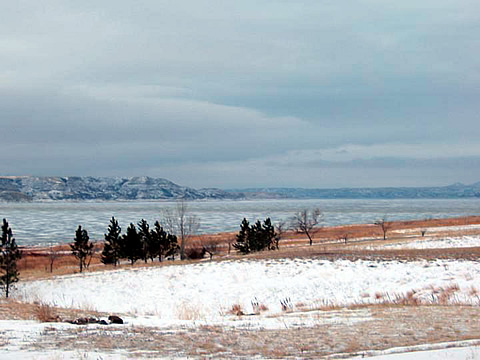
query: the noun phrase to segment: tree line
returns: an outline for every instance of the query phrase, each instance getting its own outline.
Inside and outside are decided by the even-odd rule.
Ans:
[[[218,249],[217,243],[210,241],[193,247],[187,248],[188,241],[198,228],[199,222],[197,218],[189,214],[185,203],[181,202],[174,211],[167,211],[163,213],[162,225],[157,220],[152,229],[144,218],[136,224],[131,223],[123,235],[117,220],[112,216],[107,232],[104,236],[104,243],[101,258],[102,263],[117,266],[121,260],[128,260],[132,265],[139,260],[146,262],[157,258],[160,262],[167,257],[173,259],[177,253],[181,260],[202,258],[208,253],[211,259]],[[280,240],[287,227],[285,221],[274,226],[270,218],[266,218],[263,222],[258,220],[251,225],[245,217],[241,223],[239,233],[235,236],[234,249],[243,254],[266,250],[278,250]],[[310,211],[303,210],[295,214],[290,220],[289,228],[300,234],[305,234],[312,246],[314,234],[318,229],[322,214],[317,208]],[[74,243],[70,245],[72,253],[78,260],[80,272],[88,268],[93,252],[93,243],[89,241],[88,233],[79,225],[75,236]]]
[[[104,264],[110,264],[117,266],[121,260],[128,260],[132,265],[137,261],[141,260],[145,262],[157,260],[160,262],[167,258],[173,259],[178,254],[180,259],[195,258],[202,258],[208,253],[211,259],[218,249],[215,241],[203,242],[200,249],[188,248],[187,245],[192,235],[198,230],[199,224],[198,218],[189,214],[185,203],[181,202],[174,211],[165,211],[162,222],[156,221],[152,228],[144,218],[136,224],[130,223],[124,234],[115,217],[111,218],[107,231],[104,235],[104,242],[100,260]],[[232,247],[242,254],[266,250],[278,250],[280,241],[287,228],[299,234],[304,234],[312,246],[314,235],[321,227],[322,214],[319,209],[305,210],[298,211],[291,219],[288,225],[284,222],[274,225],[269,217],[262,221],[258,220],[252,225],[245,217],[241,223],[240,228]],[[0,249],[0,285],[8,298],[12,284],[18,281],[19,275],[16,262],[21,258],[21,253],[13,236],[12,230],[6,219],[3,219]],[[78,261],[80,272],[89,267],[94,251],[94,245],[90,240],[87,230],[79,225],[75,233],[74,242],[70,244],[71,253]],[[382,229],[384,240],[392,222],[387,222],[385,216],[380,220],[374,223]],[[59,256],[52,246],[50,257],[50,271],[52,271],[54,260]]]

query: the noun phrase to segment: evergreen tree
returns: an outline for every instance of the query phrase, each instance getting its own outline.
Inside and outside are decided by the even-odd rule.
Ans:
[[[141,239],[134,224],[132,222],[127,229],[126,234],[122,236],[123,240],[123,257],[127,258],[131,262],[132,266],[138,259],[142,258],[142,246]]]
[[[251,239],[251,229],[248,221],[245,217],[240,225],[240,229],[241,228],[239,232],[236,236],[236,243],[233,244],[233,247],[239,251],[244,254],[250,253],[251,251],[250,245]]]
[[[148,258],[152,259],[153,261],[152,250],[153,252],[152,235],[149,226],[146,220],[142,219],[137,225],[138,225],[138,233],[140,238],[141,246],[141,258],[147,263]]]
[[[163,228],[157,220],[154,225],[154,228],[151,232],[151,253],[152,257],[158,257],[160,262],[162,261],[162,257],[164,258],[175,254],[179,250],[179,246],[175,235],[167,233]]]
[[[252,252],[268,249],[270,250],[275,248],[275,240],[277,236],[274,227],[271,222],[270,218],[264,219],[263,225],[259,219],[254,225],[250,225],[248,220],[244,218],[242,222],[240,230],[236,237],[236,241],[233,245],[237,250],[245,254]]]
[[[103,235],[105,239],[104,243],[104,247],[101,256],[101,262],[105,264],[114,264],[116,267],[121,257],[121,253],[120,249],[121,243],[121,229],[116,219],[113,216],[108,227],[108,233]]]
[[[93,255],[93,247],[94,247],[93,243],[89,241],[89,237],[87,231],[79,225],[77,229],[75,234],[74,243],[70,245],[72,253],[79,261],[80,273],[85,268],[89,267],[85,261]]]
[[[21,257],[21,253],[17,246],[11,229],[6,219],[3,219],[0,252],[0,270],[4,271],[0,278],[0,284],[5,291],[5,294],[8,299],[10,288],[14,283],[18,281],[19,273],[17,269],[17,262]]]
[[[271,218],[266,218],[260,228],[258,232],[259,236],[258,237],[258,241],[257,245],[258,251],[264,250],[266,249],[271,250],[275,249],[275,242],[277,235],[274,227],[271,222]]]

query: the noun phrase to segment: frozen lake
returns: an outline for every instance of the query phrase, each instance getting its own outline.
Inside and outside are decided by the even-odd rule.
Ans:
[[[475,215],[480,215],[480,199],[444,199],[358,200],[333,200],[329,199],[295,200],[284,200],[220,201],[196,201],[187,203],[191,212],[199,217],[201,225],[200,233],[213,233],[227,231],[237,231],[244,216],[252,221],[269,217],[275,222],[286,220],[296,212],[304,208],[320,208],[324,215],[323,225],[334,225],[360,223],[371,223],[385,215],[391,220],[435,218]],[[72,242],[76,228],[79,224],[87,229],[92,240],[102,240],[112,216],[117,218],[124,231],[130,222],[136,223],[143,218],[152,224],[161,218],[162,209],[175,207],[175,202],[145,201],[134,201],[130,202],[56,202],[34,203],[0,203],[0,217],[8,220],[19,245],[42,245],[54,243]]]

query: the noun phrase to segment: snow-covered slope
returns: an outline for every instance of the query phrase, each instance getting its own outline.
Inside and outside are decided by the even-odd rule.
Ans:
[[[267,314],[282,313],[282,302],[294,310],[318,309],[326,305],[346,305],[358,303],[373,303],[396,300],[408,296],[424,303],[441,302],[479,304],[479,296],[476,290],[480,288],[480,264],[472,261],[397,262],[349,261],[345,260],[329,261],[314,259],[296,259],[290,260],[232,261],[216,262],[177,266],[100,272],[60,277],[51,280],[20,282],[14,296],[26,301],[40,301],[57,306],[90,309],[108,312],[127,313],[139,316],[152,316],[165,322],[187,319],[222,320],[233,306],[239,304],[245,313],[255,312],[252,303],[258,302],[268,308]]]

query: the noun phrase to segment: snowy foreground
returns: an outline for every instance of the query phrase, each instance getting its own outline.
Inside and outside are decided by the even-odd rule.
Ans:
[[[137,321],[152,322],[157,326],[170,324],[184,320],[199,320],[209,322],[221,322],[231,318],[229,311],[237,304],[245,314],[259,312],[256,303],[263,308],[265,326],[268,326],[268,316],[281,314],[286,310],[300,311],[321,309],[327,306],[345,306],[355,304],[393,302],[408,298],[423,303],[480,304],[480,264],[472,261],[454,261],[448,260],[405,262],[391,261],[376,262],[359,260],[354,262],[346,260],[331,261],[315,259],[283,259],[278,260],[208,262],[197,264],[90,273],[59,277],[54,279],[19,283],[15,296],[22,301],[31,302],[37,301],[61,307],[86,309],[112,313],[128,314]]]
[[[342,306],[356,304],[410,301],[426,303],[480,304],[480,262],[443,260],[407,262],[393,261],[362,261],[306,259],[277,259],[273,260],[246,260],[211,262],[150,268],[142,268],[69,275],[46,280],[18,283],[14,296],[21,301],[30,302],[36,301],[61,307],[86,309],[119,314],[126,320],[128,326],[150,326],[158,328],[197,328],[204,325],[215,325],[245,329],[281,329],[295,327],[321,326],[322,324],[343,322],[347,324],[372,321],[369,309],[329,309],[329,305]],[[9,346],[0,349],[0,358],[5,359],[68,359],[125,358],[129,355],[120,353],[30,352],[21,349],[36,341],[46,327],[56,327],[59,333],[75,326],[67,324],[42,324],[31,322],[0,321],[0,328],[10,335]],[[451,359],[480,358],[478,349],[471,344],[459,344],[468,347],[431,352],[409,353],[411,359]],[[375,359],[409,358],[390,355],[388,351],[373,353]],[[231,311],[233,306],[240,307],[245,314],[258,313],[254,316],[235,316]],[[400,349],[400,351],[428,350],[428,345],[423,348]]]

